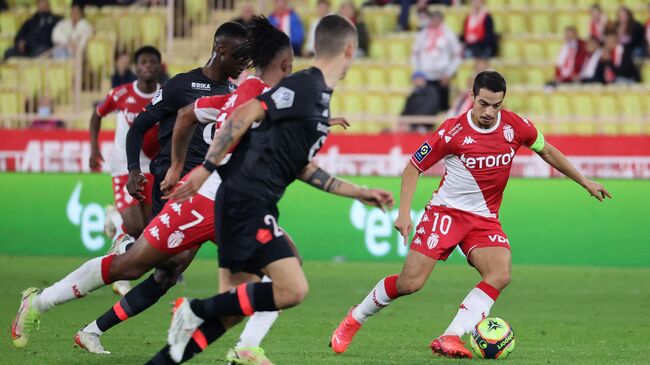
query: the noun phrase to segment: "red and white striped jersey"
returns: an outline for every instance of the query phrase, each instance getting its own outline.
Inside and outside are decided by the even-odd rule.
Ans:
[[[103,102],[99,104],[96,111],[100,117],[104,117],[113,111],[117,112],[115,135],[113,148],[109,160],[112,176],[127,175],[126,136],[130,127],[137,116],[149,102],[156,92],[147,95],[137,88],[137,80],[132,83],[121,85],[111,90]],[[149,163],[158,153],[160,149],[157,138],[158,132],[158,125],[145,133],[140,158],[140,170],[144,173],[149,173]]]
[[[259,78],[254,76],[249,76],[235,91],[229,94],[203,97],[196,100],[194,106],[194,112],[199,122],[206,124],[214,124],[214,132],[216,133],[234,110],[248,101],[269,90],[271,88]],[[215,171],[210,177],[199,189],[198,193],[213,200],[221,181],[218,174]],[[228,162],[230,156],[230,152],[222,162],[223,165]],[[206,126],[206,130],[212,130]]]
[[[431,204],[451,207],[486,217],[497,217],[502,200],[504,190],[507,184],[514,155],[523,144],[535,151],[541,151],[544,145],[543,134],[536,129],[532,122],[506,109],[499,111],[496,124],[491,129],[481,129],[471,121],[471,111],[443,122],[434,134],[426,140],[412,156],[411,161],[418,170],[424,172],[442,159],[445,165],[445,173],[437,189],[433,194]]]

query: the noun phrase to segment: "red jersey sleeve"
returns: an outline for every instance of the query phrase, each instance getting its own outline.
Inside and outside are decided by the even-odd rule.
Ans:
[[[447,127],[451,124],[449,121],[454,119],[450,119],[441,124],[434,134],[425,141],[411,157],[411,162],[420,172],[424,172],[430,168],[447,155],[453,153],[452,148],[448,141],[444,138]]]
[[[541,151],[544,146],[544,137],[542,133],[538,131],[533,122],[514,113],[512,113],[514,117],[518,122],[514,125],[516,125],[517,133],[518,137],[522,144],[534,151],[538,152]]]
[[[98,115],[101,117],[104,117],[109,114],[115,110],[117,106],[117,101],[119,97],[116,93],[116,89],[112,89],[108,94],[104,100],[98,105],[96,110]]]
[[[215,122],[219,114],[220,109],[224,106],[232,94],[228,94],[224,95],[218,95],[200,98],[195,101],[194,108],[194,112],[199,122],[204,124],[212,122]]]

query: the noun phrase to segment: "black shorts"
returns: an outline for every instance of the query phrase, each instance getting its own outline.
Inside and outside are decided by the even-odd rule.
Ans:
[[[215,222],[216,240],[219,247],[219,266],[235,272],[247,272],[261,276],[261,269],[273,262],[288,257],[295,257],[287,238],[278,225],[277,220],[279,215],[277,206],[258,198],[227,187],[222,184],[219,189],[215,198]]]

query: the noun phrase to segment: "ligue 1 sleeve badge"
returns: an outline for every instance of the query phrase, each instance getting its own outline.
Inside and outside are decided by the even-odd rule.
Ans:
[[[503,129],[503,133],[505,138],[508,142],[512,142],[514,138],[514,132],[513,128],[509,125],[505,125]]]
[[[418,162],[422,162],[423,159],[428,155],[431,150],[431,148],[427,141],[423,143],[415,154],[415,158]]]

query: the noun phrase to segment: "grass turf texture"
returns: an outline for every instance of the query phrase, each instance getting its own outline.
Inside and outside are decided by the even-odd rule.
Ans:
[[[506,319],[515,331],[517,346],[506,364],[647,364],[649,349],[646,330],[650,327],[650,269],[620,269],[606,268],[514,265],[513,282],[496,303],[491,314]],[[331,333],[352,304],[359,302],[381,277],[400,271],[401,263],[336,263],[307,261],[304,266],[312,288],[306,302],[298,307],[284,311],[263,344],[269,357],[277,364],[456,364],[470,362],[432,357],[428,347],[429,341],[444,330],[455,313],[461,300],[478,280],[478,275],[465,264],[439,264],[423,291],[399,300],[366,323],[346,354],[336,356],[327,346]],[[4,364],[142,364],[163,346],[170,317],[170,302],[177,296],[203,297],[213,294],[217,284],[215,261],[197,260],[186,273],[187,283],[172,290],[154,307],[108,332],[102,342],[113,354],[103,358],[72,347],[74,332],[113,305],[117,298],[107,287],[82,299],[63,305],[42,316],[40,331],[36,331],[29,346],[21,350],[13,348],[10,341],[10,324],[17,309],[20,291],[29,286],[45,286],[60,278],[83,262],[82,258],[0,256],[0,275],[3,279],[0,288],[0,320],[5,331],[0,343],[0,360]],[[241,324],[190,363],[197,364],[222,363],[228,347],[233,345],[242,328]]]

